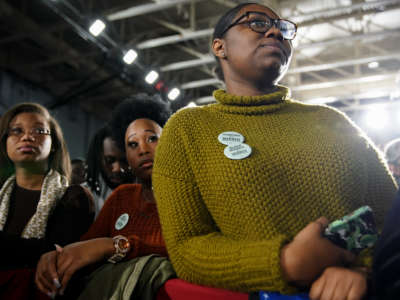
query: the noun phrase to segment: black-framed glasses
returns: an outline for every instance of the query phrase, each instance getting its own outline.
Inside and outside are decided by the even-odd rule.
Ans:
[[[38,128],[33,128],[28,131],[29,134],[34,137],[37,138],[48,135],[51,135],[51,131],[49,129],[40,127],[36,127]],[[23,128],[19,127],[12,127],[10,128],[9,128],[7,133],[9,137],[14,137],[21,138],[24,134],[25,136],[25,131]]]
[[[283,19],[273,19],[264,13],[260,12],[252,11],[248,11],[239,17],[235,22],[230,25],[222,32],[221,36],[223,36],[228,30],[234,26],[243,24],[248,26],[253,31],[261,34],[265,34],[268,30],[274,26],[279,29],[282,34],[283,38],[287,40],[291,40],[295,37],[297,30],[297,25],[290,21]],[[246,16],[247,20],[243,22],[239,22]]]

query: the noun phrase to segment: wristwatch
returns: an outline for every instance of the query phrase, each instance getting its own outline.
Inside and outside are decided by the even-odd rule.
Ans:
[[[129,241],[126,237],[121,235],[116,235],[118,236],[113,237],[113,241],[115,249],[115,253],[108,259],[108,262],[112,263],[116,263],[123,259],[130,250],[131,247]]]

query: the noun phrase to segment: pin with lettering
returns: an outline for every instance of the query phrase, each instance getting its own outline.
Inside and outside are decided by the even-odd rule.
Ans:
[[[230,145],[232,146],[227,146],[224,151],[224,155],[230,159],[237,160],[243,159],[249,156],[252,152],[252,148],[248,145],[244,143],[240,143],[242,144]]]
[[[120,216],[117,220],[115,224],[115,228],[116,230],[120,230],[124,228],[128,222],[129,219],[129,215],[126,213],[125,213],[121,215]]]
[[[238,144],[240,144],[244,142],[244,136],[239,133],[231,131],[227,131],[227,132],[220,133],[218,137],[219,142],[223,144],[228,146]]]

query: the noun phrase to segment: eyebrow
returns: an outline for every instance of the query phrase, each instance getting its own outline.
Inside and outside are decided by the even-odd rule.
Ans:
[[[147,129],[143,131],[148,132],[152,133],[157,134],[154,130],[148,129]],[[136,135],[136,133],[131,134],[129,137],[128,135],[128,139]]]
[[[36,125],[45,126],[43,127],[47,126],[42,122],[36,122],[34,123],[35,127]],[[23,125],[19,122],[17,123],[13,123],[11,121],[9,125],[12,126],[10,125],[16,126],[16,125],[20,126]]]

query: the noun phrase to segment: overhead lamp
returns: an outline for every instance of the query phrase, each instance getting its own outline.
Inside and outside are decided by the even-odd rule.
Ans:
[[[192,101],[188,103],[185,107],[186,108],[198,107],[196,106],[198,105],[194,102]]]
[[[325,104],[334,102],[338,100],[336,97],[322,97],[320,98],[314,98],[307,101],[307,103],[312,104]]]
[[[168,100],[169,99],[172,101],[176,99],[179,95],[180,94],[180,90],[177,88],[172,88],[169,92],[167,96],[168,96]]]
[[[379,62],[375,61],[368,63],[368,67],[371,69],[375,69],[375,68],[379,67]]]
[[[137,57],[138,56],[137,52],[131,49],[127,51],[123,58],[123,59],[126,64],[132,64]]]
[[[148,84],[152,84],[156,81],[159,76],[159,74],[155,71],[153,70],[151,71],[146,75],[145,80]]]
[[[366,113],[365,120],[366,123],[370,128],[379,130],[384,128],[387,125],[388,121],[388,116],[387,112],[383,107],[379,106],[376,106],[372,108]]]
[[[94,23],[90,26],[89,30],[92,35],[97,36],[104,30],[106,26],[105,23],[98,19],[97,20],[93,22]]]

